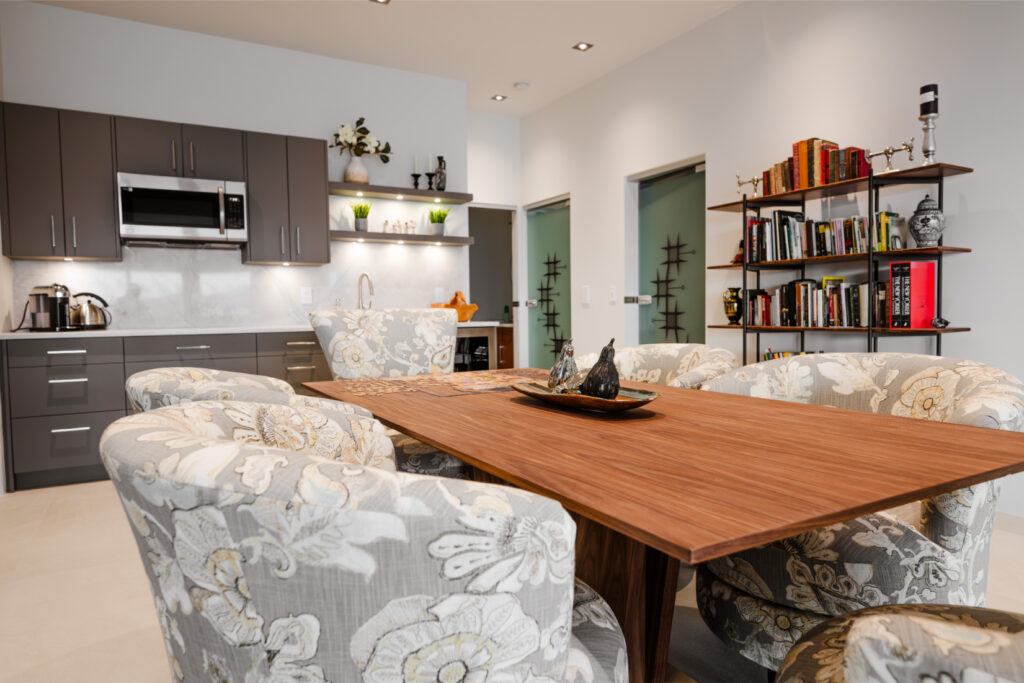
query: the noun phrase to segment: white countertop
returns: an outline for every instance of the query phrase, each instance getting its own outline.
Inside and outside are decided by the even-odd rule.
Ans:
[[[56,332],[38,332],[24,331],[5,333],[0,333],[0,340],[111,337],[228,334],[277,333],[312,332],[312,326],[307,325],[277,326],[252,326],[221,328],[141,328],[131,329],[115,328],[100,330],[91,330]],[[465,323],[458,323],[459,328],[479,328],[512,326],[498,321],[472,321]]]

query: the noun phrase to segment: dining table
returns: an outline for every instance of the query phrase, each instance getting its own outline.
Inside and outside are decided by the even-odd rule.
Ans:
[[[668,673],[668,651],[680,563],[692,565],[825,526],[1024,470],[1024,434],[977,427],[666,386],[622,382],[622,387],[656,391],[659,397],[644,406],[618,413],[576,410],[544,403],[512,389],[512,384],[546,384],[548,370],[517,368],[448,374],[310,382],[304,386],[322,396],[363,406],[384,424],[471,464],[478,479],[515,486],[558,500],[577,520],[576,573],[606,599],[624,629],[632,683],[662,682]]]

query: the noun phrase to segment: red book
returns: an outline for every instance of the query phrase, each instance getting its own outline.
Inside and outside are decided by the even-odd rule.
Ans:
[[[907,262],[904,267],[904,316],[909,318],[909,328],[932,328],[931,322],[935,317],[936,262],[925,261],[923,262]],[[908,274],[907,266],[909,266],[909,278]]]

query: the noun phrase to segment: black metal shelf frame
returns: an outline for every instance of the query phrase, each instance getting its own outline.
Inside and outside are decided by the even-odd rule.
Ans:
[[[750,198],[744,193],[741,217],[741,232],[744,242],[744,255],[742,271],[742,341],[743,363],[747,362],[748,334],[755,334],[755,363],[759,359],[761,330],[749,332],[748,273],[755,272],[755,289],[761,289],[761,270],[784,270],[799,271],[801,280],[806,278],[806,263],[774,267],[761,265],[751,268],[747,222],[749,212],[760,218],[762,208],[775,207],[800,207],[800,212],[806,217],[806,200],[802,195],[799,200]],[[867,261],[869,293],[874,296],[875,285],[879,280],[879,259],[874,248],[874,237],[876,230],[876,209],[880,203],[880,191],[882,187],[905,185],[936,185],[938,210],[943,212],[943,179],[941,175],[934,179],[877,177],[871,169],[868,176],[868,203],[869,231]],[[878,352],[878,338],[884,336],[894,336],[879,330],[888,326],[877,324],[873,299],[869,306],[866,337],[868,351]],[[936,272],[936,317],[942,317],[943,251],[925,258],[937,261]],[[935,336],[935,355],[941,355],[942,333],[923,331],[917,336]],[[805,351],[805,331],[799,331],[799,347],[801,352]],[[830,328],[824,327],[820,330],[827,332]],[[940,235],[939,246],[943,243]],[[897,336],[907,336],[906,332]]]

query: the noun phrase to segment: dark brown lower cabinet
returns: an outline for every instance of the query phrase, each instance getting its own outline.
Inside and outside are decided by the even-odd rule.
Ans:
[[[34,340],[30,335],[0,343],[3,377],[3,422],[5,487],[7,491],[104,479],[106,474],[99,458],[98,442],[104,428],[129,410],[124,389],[125,380],[134,373],[161,367],[199,367],[270,376],[287,381],[298,393],[310,394],[301,383],[331,379],[329,365],[313,332],[291,332],[108,337],[67,337]]]

